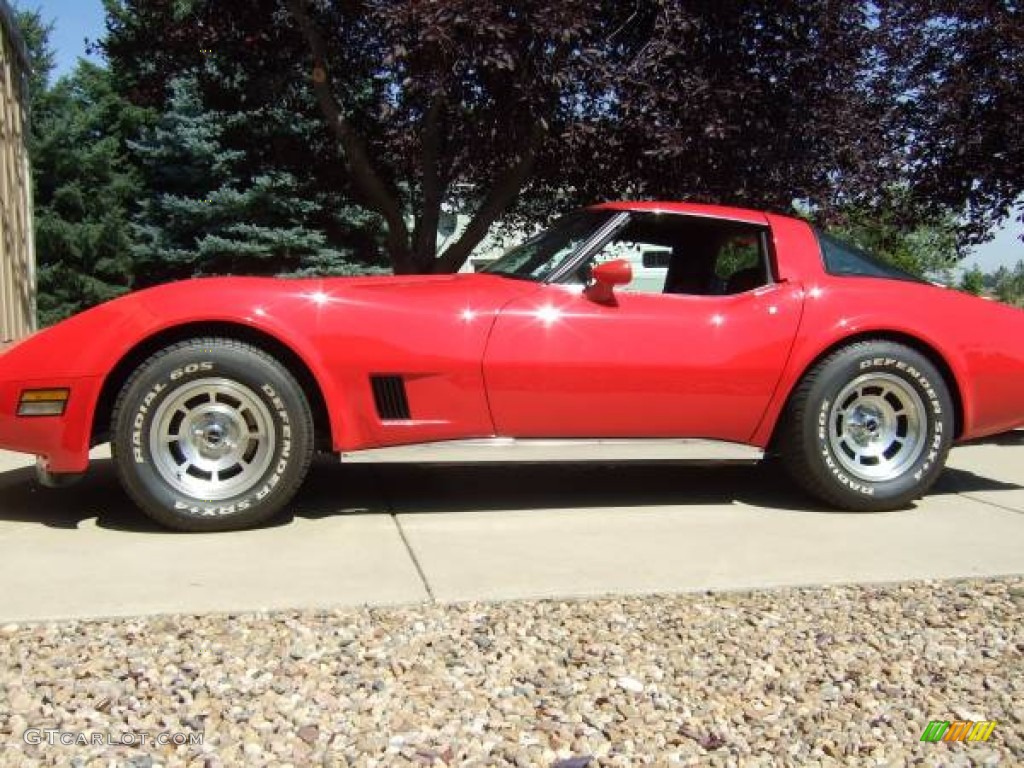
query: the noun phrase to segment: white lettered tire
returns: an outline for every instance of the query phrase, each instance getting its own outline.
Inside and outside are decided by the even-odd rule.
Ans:
[[[940,372],[928,358],[916,350],[889,340],[856,342],[831,354],[805,376],[791,397],[780,428],[778,445],[783,463],[796,482],[814,496],[835,506],[852,511],[878,511],[902,508],[928,491],[943,469],[954,435],[954,412],[950,392]]]
[[[128,494],[148,516],[166,527],[193,532],[234,530],[255,526],[273,517],[292,497],[306,476],[313,452],[313,423],[309,406],[295,378],[272,356],[253,346],[232,339],[206,338],[180,342],[157,353],[144,362],[123,387],[114,409],[112,451],[121,481]]]

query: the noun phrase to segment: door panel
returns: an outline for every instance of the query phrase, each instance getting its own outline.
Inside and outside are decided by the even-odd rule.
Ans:
[[[549,285],[504,307],[497,319],[485,352],[484,374],[492,414],[498,435],[517,437],[702,437],[743,442],[750,438],[766,408],[788,356],[802,311],[802,293],[797,286],[782,283],[731,296],[708,296],[617,293],[617,306],[598,305],[582,295],[578,287]]]

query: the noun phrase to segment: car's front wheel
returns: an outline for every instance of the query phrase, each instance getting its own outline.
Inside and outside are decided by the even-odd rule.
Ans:
[[[780,431],[778,446],[790,475],[809,493],[833,505],[853,511],[876,511],[900,508],[927,492],[942,470],[954,436],[953,402],[943,377],[929,359],[915,350],[894,342],[879,340],[854,343],[831,354],[806,375],[791,397]]]
[[[295,378],[277,360],[258,348],[230,339],[210,338],[181,342],[152,355],[123,386],[113,414],[113,453],[123,487],[147,515],[165,526],[184,531],[217,531],[247,528],[268,520],[290,500],[308,471],[313,449],[313,429],[310,408]]]

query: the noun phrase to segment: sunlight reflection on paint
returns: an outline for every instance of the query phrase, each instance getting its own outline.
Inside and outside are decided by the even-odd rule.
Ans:
[[[724,316],[716,313],[711,317],[710,321],[713,326],[719,327],[724,324],[725,320]]]
[[[549,327],[559,320],[562,316],[561,310],[551,305],[545,305],[537,310],[536,315],[537,319],[541,321],[544,325]]]
[[[257,307],[253,309],[255,316],[261,317],[265,317],[267,314],[266,310],[262,307]]]
[[[768,307],[768,312],[770,315],[774,315],[778,313],[778,307],[773,305]]]
[[[465,322],[471,322],[477,317],[477,313],[473,309],[467,308],[462,311],[461,315],[461,319]]]
[[[331,297],[324,292],[319,290],[306,295],[315,305],[322,306],[330,302]]]
[[[818,287],[813,287],[809,292],[809,296],[815,299],[819,298],[823,295],[823,291]]]

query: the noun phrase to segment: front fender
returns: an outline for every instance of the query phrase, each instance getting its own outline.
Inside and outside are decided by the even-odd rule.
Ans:
[[[273,338],[293,351],[307,365],[329,403],[333,397],[330,377],[324,375],[320,356],[303,330],[315,322],[316,306],[308,297],[316,292],[320,281],[286,281],[256,278],[216,278],[165,285],[132,294],[99,306],[39,332],[0,355],[0,448],[38,455],[47,471],[58,473],[82,472],[86,469],[95,409],[106,378],[131,351],[151,338],[176,327],[198,323],[224,323],[242,326]],[[20,393],[31,388],[68,388],[71,393],[63,416],[26,418],[16,416]]]

